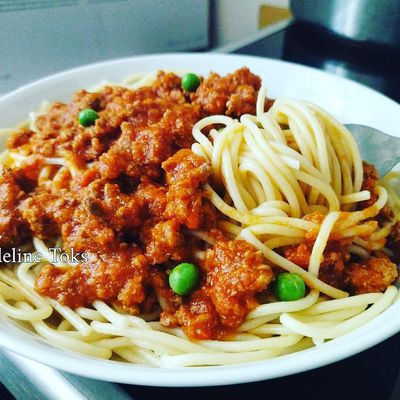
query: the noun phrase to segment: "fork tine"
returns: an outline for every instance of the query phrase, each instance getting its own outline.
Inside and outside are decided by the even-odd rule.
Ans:
[[[353,135],[359,147],[362,158],[368,162],[374,164],[378,171],[381,177],[385,176],[400,160],[400,138],[394,137],[386,134],[374,128],[357,124],[347,124],[345,125]]]

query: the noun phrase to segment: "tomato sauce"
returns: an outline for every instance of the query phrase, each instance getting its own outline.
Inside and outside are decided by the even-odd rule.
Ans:
[[[0,227],[1,245],[8,246],[19,243],[28,235],[52,242],[55,237],[61,236],[64,249],[88,253],[88,261],[70,269],[56,268],[50,265],[43,267],[36,280],[35,287],[38,293],[55,299],[72,308],[89,305],[95,300],[102,300],[120,306],[133,315],[155,311],[162,303],[161,322],[169,326],[181,326],[191,338],[214,339],[238,327],[250,310],[257,306],[256,294],[266,289],[272,278],[271,268],[265,264],[261,254],[245,242],[228,240],[216,229],[216,210],[205,197],[202,187],[211,174],[210,164],[191,151],[193,125],[204,116],[221,113],[238,117],[244,113],[255,112],[256,97],[261,83],[260,78],[245,68],[223,77],[213,73],[191,94],[181,88],[181,78],[172,73],[159,72],[154,84],[134,90],[122,87],[106,87],[97,92],[78,91],[69,104],[55,103],[36,120],[37,132],[23,129],[12,135],[8,142],[8,150],[28,155],[20,167],[2,171],[0,185],[3,218]],[[175,265],[184,261],[195,263],[200,270],[201,282],[191,296],[181,297],[173,293],[168,284],[168,274]],[[39,183],[39,175],[46,157],[61,157],[72,167],[74,172],[62,171],[57,188]],[[209,231],[220,239],[208,250],[204,243],[190,235],[190,230]],[[93,126],[85,127],[79,124],[79,112],[88,107],[100,115]],[[58,167],[51,167],[50,179]]]

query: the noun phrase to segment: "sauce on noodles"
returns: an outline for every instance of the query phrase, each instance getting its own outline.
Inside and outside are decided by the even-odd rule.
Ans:
[[[205,197],[202,186],[209,178],[211,170],[205,159],[192,153],[189,149],[193,141],[192,128],[195,122],[210,114],[221,113],[238,117],[245,112],[254,112],[260,79],[245,68],[225,77],[213,74],[191,95],[181,90],[181,79],[173,74],[159,73],[153,85],[131,90],[119,87],[107,87],[98,93],[78,92],[70,104],[54,103],[47,112],[36,119],[37,132],[23,130],[16,133],[8,140],[8,149],[28,157],[17,168],[4,171],[11,181],[5,189],[18,193],[5,207],[16,216],[4,228],[4,245],[16,245],[28,235],[49,241],[60,235],[64,249],[89,253],[89,262],[67,270],[47,265],[39,272],[35,285],[36,292],[51,297],[72,308],[89,305],[95,300],[105,300],[116,304],[134,315],[150,313],[159,307],[159,297],[164,301],[161,322],[168,326],[182,325],[189,337],[207,339],[222,337],[225,331],[237,328],[250,310],[258,304],[255,294],[267,289],[272,277],[271,267],[265,265],[259,252],[243,241],[232,242],[212,230],[216,225],[216,210]],[[167,283],[167,276],[171,268],[181,261],[192,261],[200,266],[203,274],[201,286],[190,298],[181,298],[173,293]],[[186,230],[205,230],[219,237],[218,245],[206,254],[204,260],[196,259],[195,252],[204,250],[204,243],[190,235]],[[48,179],[40,179],[46,158],[63,158],[72,165],[75,176],[67,169],[60,171],[58,166],[48,166]],[[85,108],[95,109],[101,116],[93,127],[86,128],[79,125],[78,113]],[[22,232],[19,241],[11,227]],[[55,185],[48,184],[56,173]]]
[[[69,268],[45,263],[36,271],[34,287],[36,292],[73,309],[86,309],[100,300],[128,315],[153,316],[166,329],[181,327],[189,339],[219,339],[231,337],[259,315],[272,299],[271,286],[275,275],[284,269],[301,274],[310,291],[301,301],[310,306],[318,300],[317,290],[333,298],[369,293],[385,292],[397,277],[396,259],[393,251],[399,247],[400,230],[394,214],[384,199],[384,189],[378,187],[378,176],[373,166],[360,161],[345,142],[350,139],[320,110],[312,109],[311,115],[326,120],[326,128],[336,141],[325,136],[315,121],[301,122],[296,113],[306,113],[308,105],[274,102],[259,94],[262,81],[245,67],[224,77],[211,73],[192,94],[181,89],[181,77],[160,71],[150,84],[134,88],[106,86],[95,92],[78,91],[69,104],[55,103],[34,119],[33,124],[12,134],[7,143],[8,151],[0,171],[0,246],[5,249],[27,243],[34,237],[49,246],[61,240],[64,249],[88,253],[88,262]],[[168,284],[168,274],[179,262],[192,262],[200,268],[200,282],[194,293],[184,297],[174,294]],[[79,124],[79,112],[87,107],[100,115],[93,126],[84,127]],[[308,129],[314,132],[316,144],[303,133]],[[262,114],[270,108],[275,120]],[[265,147],[269,152],[264,156],[256,152]],[[301,324],[286,317],[286,324]],[[262,322],[251,328],[262,331]],[[290,346],[302,338],[293,336]],[[226,131],[226,139],[217,141]]]

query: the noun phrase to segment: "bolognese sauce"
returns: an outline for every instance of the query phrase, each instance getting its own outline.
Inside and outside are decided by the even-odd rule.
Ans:
[[[191,339],[216,339],[234,332],[258,304],[258,295],[267,292],[275,275],[260,252],[244,240],[232,240],[217,229],[218,212],[206,197],[203,186],[211,176],[211,167],[205,159],[191,151],[193,125],[203,117],[221,113],[235,118],[248,113],[254,114],[261,79],[245,68],[223,77],[213,73],[206,79],[201,79],[198,88],[190,93],[181,88],[181,78],[172,73],[159,72],[153,84],[133,90],[110,85],[93,94],[81,89],[69,104],[53,103],[47,112],[36,118],[37,133],[23,128],[8,139],[8,149],[26,154],[26,159],[17,168],[0,170],[0,245],[6,247],[17,245],[31,235],[48,241],[60,235],[65,249],[88,253],[88,262],[67,270],[46,264],[37,275],[35,291],[73,308],[90,304],[95,300],[106,300],[133,314],[145,314],[155,311],[162,305],[160,322],[167,327],[180,326]],[[325,250],[321,267],[321,279],[336,287],[349,288],[356,293],[385,290],[397,276],[396,266],[385,256],[377,254],[363,264],[358,260],[352,260],[347,249],[349,241],[331,241]],[[189,296],[177,296],[168,285],[168,273],[179,262],[191,262],[197,265],[200,272],[200,283]],[[282,254],[303,268],[307,267],[315,234],[306,243],[285,248]],[[50,166],[47,172],[52,178],[57,174],[56,185],[51,187],[41,182],[40,171],[46,158],[64,158],[72,167],[58,172]],[[98,117],[89,127],[79,124],[79,112],[84,109],[93,109]],[[366,168],[364,186],[372,191],[376,180],[373,171]],[[208,248],[193,233],[199,230],[206,232],[213,241]],[[305,219],[322,221],[320,214]]]

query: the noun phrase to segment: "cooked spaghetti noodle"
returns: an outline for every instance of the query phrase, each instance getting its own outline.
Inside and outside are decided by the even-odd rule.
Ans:
[[[1,135],[11,136],[2,155],[0,244],[4,250],[16,245],[41,255],[42,261],[10,264],[0,269],[0,311],[52,344],[92,356],[167,367],[235,364],[266,359],[301,350],[348,333],[379,315],[400,297],[393,283],[397,277],[396,250],[400,241],[399,227],[400,203],[392,183],[399,175],[390,172],[379,186],[374,168],[362,162],[358,147],[349,131],[324,110],[308,102],[280,99],[266,105],[266,90],[246,68],[222,78],[213,73],[192,95],[181,90],[178,75],[161,73],[129,77],[121,87],[109,84],[93,88],[94,93],[79,92],[70,105],[46,104],[17,130],[2,130]],[[201,280],[197,289],[187,298],[173,294],[166,279],[174,263],[191,260],[200,265]],[[274,276],[284,270],[301,276],[309,290],[302,299],[278,302],[271,289]],[[86,265],[54,260],[49,247],[90,252]],[[78,111],[89,106],[99,111],[99,121],[86,129],[76,123]]]

